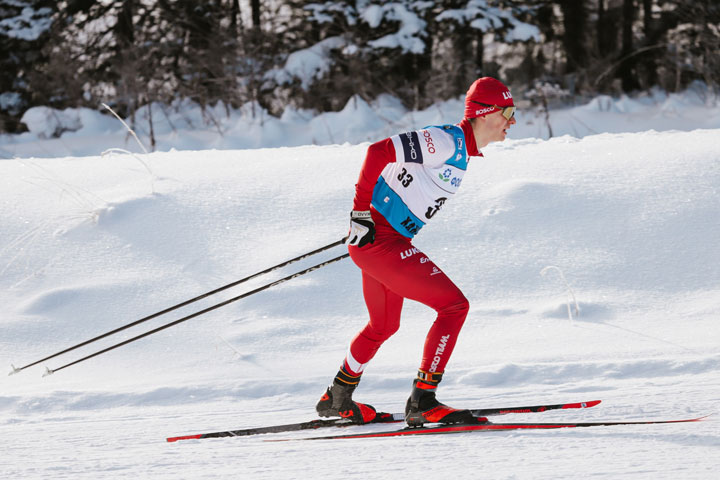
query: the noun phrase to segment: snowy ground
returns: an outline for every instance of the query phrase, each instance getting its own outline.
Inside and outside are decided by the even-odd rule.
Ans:
[[[349,340],[366,320],[357,270],[348,259],[44,378],[43,372],[312,264],[307,261],[18,373],[0,377],[0,429],[4,448],[0,468],[4,478],[413,478],[428,475],[438,478],[549,479],[566,478],[711,479],[720,468],[720,349],[720,247],[720,166],[718,109],[708,107],[701,126],[675,119],[677,131],[650,131],[657,115],[636,110],[634,132],[544,139],[518,137],[484,149],[485,159],[471,165],[459,194],[414,242],[450,275],[471,300],[471,311],[440,391],[440,398],[454,406],[475,408],[545,402],[604,400],[594,409],[504,417],[502,421],[541,421],[687,418],[717,413],[699,423],[531,432],[483,433],[396,439],[271,443],[262,437],[166,443],[168,436],[313,419],[315,402],[340,365]],[[19,366],[342,237],[365,144],[245,150],[168,151],[142,155],[98,155],[112,143],[96,151],[92,139],[62,139],[79,150],[68,157],[39,158],[33,153],[0,161],[0,318],[0,365]],[[420,358],[423,339],[434,313],[408,301],[400,331],[383,348],[367,370],[356,397],[386,411],[401,412]],[[54,149],[52,141],[15,140],[0,145],[9,158],[33,148]],[[558,271],[547,266],[559,267],[578,300],[581,313],[568,318],[568,291]],[[626,122],[627,112],[599,117],[598,129]],[[312,260],[317,262],[343,253],[343,246]]]

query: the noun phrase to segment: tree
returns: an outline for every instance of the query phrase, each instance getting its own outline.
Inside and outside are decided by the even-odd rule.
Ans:
[[[12,2],[4,2],[0,7],[0,43],[3,47],[0,51],[0,132],[21,132],[26,127],[18,121],[23,111],[46,98],[36,98],[31,81],[35,65],[48,60],[42,50],[50,40],[50,31],[57,8],[56,2],[47,0],[16,0]]]
[[[452,2],[456,8],[444,8],[437,18],[438,30],[438,37],[446,40],[438,45],[433,55],[437,64],[436,70],[449,72],[450,83],[442,89],[446,98],[463,94],[470,83],[480,76],[499,76],[518,85],[526,85],[531,80],[527,74],[536,70],[537,58],[542,58],[541,40],[543,36],[541,25],[547,2],[543,1],[524,1],[504,0],[493,2],[481,0]]]
[[[470,83],[487,70],[483,62],[483,36],[515,45],[540,40],[539,30],[530,23],[537,10],[514,1],[506,0],[491,6],[484,0],[443,0],[435,2],[422,2],[407,0],[388,2],[373,0],[313,2],[294,0],[287,3],[293,7],[292,19],[303,19],[286,30],[295,34],[292,43],[298,45],[298,49],[287,56],[290,61],[306,53],[323,67],[316,71],[311,85],[299,78],[299,74],[286,67],[287,75],[277,74],[274,78],[282,85],[293,90],[292,98],[302,98],[305,105],[321,109],[342,107],[350,96],[356,93],[370,100],[382,93],[389,93],[399,98],[410,108],[425,108],[434,102],[464,93]]]
[[[566,57],[565,73],[574,73],[585,67],[588,57],[588,49],[586,45],[587,35],[587,9],[583,0],[557,0],[562,12],[563,20],[564,33],[562,38]]]
[[[574,95],[647,89],[657,84],[671,90],[681,89],[698,79],[715,88],[720,80],[720,4],[714,0],[426,0],[279,0],[267,3],[254,0],[14,0],[0,4],[0,130],[19,131],[22,111],[36,104],[60,108],[109,104],[119,113],[135,122],[135,111],[153,103],[166,106],[187,98],[201,106],[208,122],[216,104],[237,107],[248,104],[280,115],[287,106],[325,111],[341,109],[354,94],[370,101],[385,93],[392,94],[413,109],[422,109],[437,101],[462,95],[470,82],[482,75],[498,76],[518,87],[531,87],[539,82],[560,85]],[[152,109],[142,109],[149,118]]]
[[[251,4],[252,25],[254,29],[261,29],[260,0],[251,0],[250,4]]]
[[[623,0],[622,15],[622,43],[620,65],[618,69],[618,74],[622,83],[623,91],[629,92],[638,88],[639,84],[637,78],[637,73],[634,67],[637,61],[637,58],[632,58],[634,51],[633,27],[637,12],[634,0]]]
[[[716,0],[677,0],[673,2],[665,2],[675,4],[669,19],[665,18],[665,23],[669,27],[666,34],[668,49],[662,64],[663,70],[673,74],[674,85],[667,85],[671,89],[678,90],[694,80],[701,80],[707,84],[716,88],[720,85],[720,59],[717,52],[720,51],[720,6]]]

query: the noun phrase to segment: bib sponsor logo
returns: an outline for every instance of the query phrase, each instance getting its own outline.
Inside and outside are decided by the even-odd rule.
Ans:
[[[414,163],[423,163],[422,153],[419,149],[419,140],[417,132],[409,132],[399,135],[403,148],[404,158],[405,156],[405,162]]]
[[[435,202],[436,202],[434,206],[430,206],[425,214],[426,219],[431,219],[441,208],[447,199],[446,197],[442,197],[435,200]]]
[[[462,178],[452,176],[453,172],[449,167],[442,172],[438,174],[439,179],[444,182],[448,182],[455,187],[459,187],[462,181]]]
[[[411,217],[407,217],[404,221],[401,222],[401,224],[407,231],[409,233],[413,235],[417,234],[419,230],[422,227],[417,225],[413,222]]]
[[[408,133],[406,135],[408,139],[408,143],[407,144],[410,150],[409,152],[410,156],[411,159],[416,160],[417,158],[417,153],[414,147],[415,147],[415,143],[414,143],[412,138],[412,134]]]
[[[430,134],[427,130],[424,130],[423,133],[424,138],[429,153],[432,154],[436,153],[436,151],[433,140]]]

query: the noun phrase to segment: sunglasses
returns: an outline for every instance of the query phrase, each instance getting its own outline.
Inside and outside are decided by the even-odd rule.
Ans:
[[[499,107],[501,106],[487,104],[471,100],[471,102],[480,105],[487,107],[490,107],[501,110],[503,116],[508,122],[512,119],[514,115],[516,110],[516,106],[503,107]]]

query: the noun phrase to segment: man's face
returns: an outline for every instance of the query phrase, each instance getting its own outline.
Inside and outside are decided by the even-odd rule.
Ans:
[[[517,123],[513,115],[509,121],[503,116],[501,111],[498,111],[486,116],[487,138],[489,142],[502,141],[506,138],[507,132],[511,125]]]
[[[475,119],[473,126],[476,141],[478,148],[482,148],[492,142],[501,141],[505,140],[508,128],[517,122],[513,116],[509,121],[502,115],[502,111],[498,111]]]

